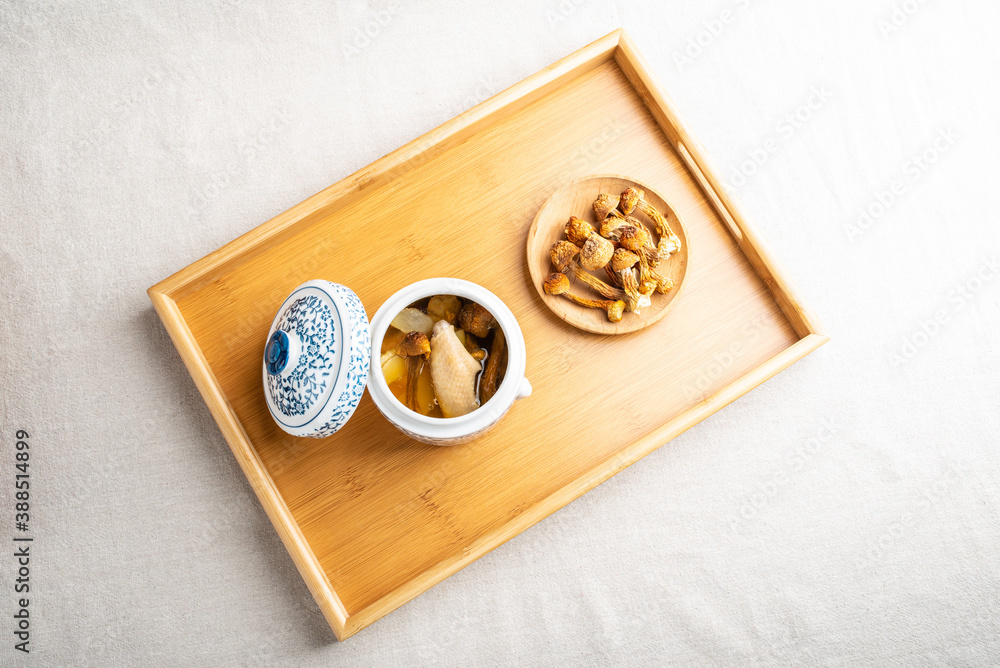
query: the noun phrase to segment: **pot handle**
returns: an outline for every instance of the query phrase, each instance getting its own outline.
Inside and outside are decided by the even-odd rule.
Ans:
[[[524,398],[530,396],[532,392],[532,387],[530,383],[526,377],[521,379],[517,394],[516,399]]]

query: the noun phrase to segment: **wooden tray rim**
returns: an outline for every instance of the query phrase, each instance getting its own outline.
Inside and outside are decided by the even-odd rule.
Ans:
[[[830,340],[814,314],[799,299],[784,271],[772,257],[767,246],[732,201],[710,167],[703,148],[692,137],[625,30],[617,29],[301,202],[148,289],[148,295],[196,385],[257,496],[337,638],[344,640],[603,482]],[[521,109],[557,87],[613,59],[635,89],[759,276],[769,289],[800,340],[652,432],[640,438],[612,458],[525,511],[493,533],[482,537],[460,556],[446,560],[352,615],[349,615],[239,421],[176,302],[209,283],[271,243],[278,243],[317,221],[331,206],[344,207],[390,183],[394,178],[431,160],[481,130],[498,116]]]

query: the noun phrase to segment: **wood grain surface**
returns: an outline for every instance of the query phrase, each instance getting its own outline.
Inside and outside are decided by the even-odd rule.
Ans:
[[[826,338],[732,205],[704,173],[712,174],[648,74],[624,34],[618,30],[304,202],[150,289],[152,300],[246,474],[337,636],[344,639],[603,481],[822,344]],[[477,441],[456,447],[433,447],[408,439],[381,417],[367,394],[347,426],[323,441],[290,437],[268,415],[261,387],[261,362],[268,326],[285,296],[302,280],[321,278],[351,286],[371,315],[393,292],[419,279],[451,275],[479,283],[497,294],[518,318],[527,346],[527,373],[535,394],[516,404],[499,426]],[[622,336],[596,336],[567,325],[545,306],[531,282],[524,252],[529,225],[544,200],[563,183],[594,174],[627,174],[668,194],[683,222],[692,252],[683,297],[658,326]]]

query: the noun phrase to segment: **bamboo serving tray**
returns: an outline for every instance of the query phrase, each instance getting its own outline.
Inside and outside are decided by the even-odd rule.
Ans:
[[[763,243],[734,206],[627,35],[621,30],[611,33],[297,205],[149,289],[150,298],[254,490],[338,638],[350,636],[540,520],[708,416],[827,341],[815,317],[801,303]],[[438,276],[460,277],[481,284],[499,296],[517,316],[527,345],[527,376],[536,390],[484,437],[459,447],[433,447],[407,439],[379,414],[368,395],[342,431],[323,440],[290,437],[269,416],[261,386],[261,361],[268,327],[278,306],[296,284],[319,277],[352,287],[370,315],[395,291],[418,280]],[[528,227],[541,204],[561,184],[592,174],[627,174],[668,196],[684,223],[691,251],[684,293],[665,319],[637,333],[601,337],[570,327],[544,306],[528,275],[524,251]]]

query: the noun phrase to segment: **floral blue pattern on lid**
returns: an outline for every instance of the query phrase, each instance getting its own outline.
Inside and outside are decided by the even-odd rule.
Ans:
[[[363,305],[355,293],[344,286],[317,279],[298,286],[284,302],[275,317],[264,348],[263,379],[266,402],[275,422],[289,434],[320,438],[336,432],[355,411],[367,383],[371,350],[369,324]]]
[[[278,406],[283,417],[305,416],[321,399],[328,396],[328,391],[336,380],[342,358],[342,346],[338,342],[336,308],[331,299],[325,299],[313,293],[316,288],[296,290],[297,298],[287,307],[274,335],[284,334],[286,342],[300,351],[298,355],[294,355],[274,373],[268,368],[269,375],[267,381],[274,403]],[[298,345],[290,344],[290,340],[297,341]]]

